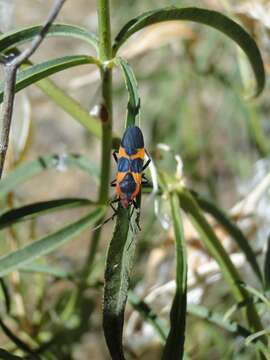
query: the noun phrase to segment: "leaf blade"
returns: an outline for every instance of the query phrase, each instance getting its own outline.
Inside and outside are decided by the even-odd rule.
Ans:
[[[124,314],[128,291],[130,272],[132,267],[135,248],[135,243],[132,232],[129,229],[129,218],[128,211],[120,206],[119,205],[117,219],[112,239],[109,245],[107,256],[105,274],[104,298],[103,315],[103,328],[106,341],[108,347],[112,358],[121,360],[125,360],[122,343],[124,318]]]
[[[185,243],[184,235],[178,196],[176,193],[170,193],[170,203],[172,220],[174,231],[176,254],[176,289],[170,313],[170,321],[171,325],[162,356],[162,360],[175,360],[182,359],[184,355],[185,329],[186,317],[187,291],[187,263]]]
[[[45,255],[51,252],[60,246],[66,243],[86,229],[90,226],[96,223],[104,214],[105,208],[98,208],[77,221],[66,226],[57,231],[42,238],[17,250],[10,253],[0,258],[0,276],[4,276],[16,269],[27,263],[31,262],[37,258]]]
[[[248,294],[241,285],[241,278],[238,272],[217,236],[208,222],[202,213],[195,199],[187,189],[182,188],[179,192],[181,206],[188,215],[201,238],[202,241],[209,252],[217,262],[224,277],[224,278],[237,302],[241,302],[248,299]],[[261,330],[262,326],[260,318],[253,304],[249,304],[246,309],[245,313],[251,329],[257,331]]]
[[[257,90],[255,94],[257,96],[263,91],[265,84],[265,74],[263,62],[260,52],[253,38],[237,23],[226,16],[216,11],[193,7],[179,8],[181,7],[168,7],[144,13],[129,21],[119,32],[115,39],[115,41],[113,46],[114,54],[116,54],[121,45],[132,35],[139,30],[149,25],[164,21],[175,20],[188,20],[207,25],[220,31],[237,43],[247,56],[254,73],[257,83]]]
[[[46,37],[70,37],[80,39],[93,46],[96,51],[98,51],[98,41],[96,35],[91,33],[87,30],[81,27],[73,25],[65,24],[57,23],[59,24],[52,24],[50,28],[46,34]],[[14,30],[5,33],[0,36],[0,52],[8,50],[14,47],[25,43],[32,40],[39,32],[43,26],[38,25],[24,28],[18,30]]]
[[[241,230],[225,213],[214,204],[206,199],[200,195],[196,193],[192,192],[196,199],[200,207],[206,212],[213,216],[214,219],[224,227],[228,232],[232,238],[237,244],[244,254],[248,262],[261,283],[263,281],[261,271],[256,259],[256,255],[245,236]]]
[[[25,164],[20,165],[1,180],[0,185],[0,199],[7,195],[11,191],[15,188],[20,184],[39,174],[47,169],[56,168],[61,160],[61,155],[43,155],[32,161]],[[94,178],[97,183],[99,182],[99,171],[95,165],[86,157],[81,155],[73,154],[66,154],[64,160],[66,167],[74,166],[84,171]]]
[[[264,275],[265,287],[268,291],[270,288],[270,235],[268,238],[267,249],[265,257],[264,266]]]
[[[17,92],[25,88],[30,85],[39,81],[51,75],[67,69],[73,67],[85,64],[94,64],[98,65],[98,60],[90,56],[82,55],[76,55],[74,56],[68,56],[57,58],[37,64],[29,66],[25,69],[18,72],[17,76],[16,81],[15,91]],[[3,102],[4,84],[2,81],[0,84],[0,102]]]
[[[126,87],[128,91],[129,96],[127,108],[127,112],[126,127],[131,126],[129,125],[134,125],[135,122],[138,122],[140,111],[140,99],[138,91],[138,87],[136,78],[131,66],[129,64],[126,60],[120,57],[118,57],[115,62],[117,65],[121,67],[124,76]]]
[[[58,199],[40,202],[37,202],[20,207],[10,210],[0,214],[0,230],[13,224],[18,222],[33,219],[39,216],[62,210],[80,207],[81,206],[87,206],[95,204],[88,199],[74,198],[66,198],[64,199]]]

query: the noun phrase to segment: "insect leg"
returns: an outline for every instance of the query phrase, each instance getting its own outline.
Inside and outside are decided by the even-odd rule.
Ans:
[[[114,203],[118,203],[120,200],[120,198],[118,198],[116,199],[111,201],[109,204],[112,209],[114,213],[112,218],[114,218],[117,214],[117,210],[113,205]]]
[[[115,187],[116,185],[116,180],[115,178],[112,182],[111,180],[110,186]]]
[[[139,208],[137,203],[135,199],[132,202],[133,205],[136,210],[137,214],[136,217],[135,222],[139,230],[141,231],[141,228],[139,222],[140,212],[140,208]]]
[[[92,229],[94,231],[98,229],[107,223],[111,220],[115,219],[114,218],[117,214],[117,210],[112,204],[120,201],[121,200],[117,198],[117,199],[111,201],[109,204],[113,211],[113,215],[108,218],[102,222],[102,223]]]
[[[114,151],[112,155],[113,155],[115,162],[118,163],[118,156],[117,158],[118,151]]]
[[[142,185],[150,185],[149,181],[146,177],[144,173],[142,175]]]
[[[151,161],[151,159],[149,158],[143,167],[142,170],[143,171],[148,167]]]

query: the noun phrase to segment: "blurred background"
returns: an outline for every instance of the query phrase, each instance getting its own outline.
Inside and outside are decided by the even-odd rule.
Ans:
[[[187,22],[168,22],[149,27],[130,39],[121,51],[132,65],[138,81],[141,98],[141,125],[149,152],[158,158],[156,144],[166,143],[183,158],[185,182],[193,189],[209,198],[236,218],[260,257],[265,249],[270,217],[269,197],[270,145],[268,138],[270,131],[269,84],[258,99],[251,99],[255,86],[253,77],[243,53],[228,39],[220,33],[204,26]],[[84,197],[97,198],[96,185],[86,174],[65,166],[66,153],[86,154],[98,167],[100,160],[100,142],[88,134],[86,130],[60,109],[34,85],[17,94],[11,142],[6,171],[10,171],[20,164],[45,154],[59,154],[59,161],[56,167],[20,186],[9,198],[10,206],[17,206],[34,202],[64,197]],[[139,236],[136,261],[132,282],[133,289],[139,296],[147,298],[152,307],[167,321],[169,307],[174,291],[174,243],[169,222],[165,221],[167,208],[160,206],[160,220],[154,215],[154,199],[145,197],[143,201],[142,231]],[[111,4],[113,37],[129,19],[145,11],[169,5],[198,6],[220,11],[240,22],[256,40],[264,59],[267,76],[270,70],[270,2],[261,0],[228,1],[224,0],[180,1],[164,0],[112,0]],[[189,264],[189,301],[202,304],[223,312],[233,304],[214,264],[205,252],[191,226],[186,222]],[[14,315],[23,317],[25,333],[35,332],[33,318],[46,308],[53,322],[57,300],[69,298],[73,285],[66,281],[52,282],[37,275],[23,274],[19,282],[26,290],[24,296],[16,286],[18,279],[13,275]],[[239,342],[211,325],[189,316],[186,345],[190,359],[254,359],[254,353],[239,352]],[[67,341],[57,359],[109,359],[101,328],[102,292],[94,288],[89,290],[89,305],[91,309],[87,330],[74,340]],[[81,103],[85,109],[93,112],[100,101],[99,74],[95,68],[80,66],[52,76],[56,83]],[[4,31],[42,23],[53,1],[29,0],[0,0],[0,28]],[[129,307],[126,320],[125,341],[132,359],[158,359],[161,349],[160,342],[152,328],[146,324]],[[56,21],[75,24],[97,32],[96,2],[92,0],[68,0]],[[84,210],[70,210],[54,215],[47,215],[18,229],[23,244],[80,216]],[[56,57],[74,54],[91,54],[89,47],[79,40],[47,39],[31,59],[36,63]],[[49,257],[48,262],[69,269],[81,269],[91,235],[89,231]],[[117,69],[114,73],[114,131],[120,136],[123,130],[127,99],[124,83]],[[103,228],[102,241],[91,282],[102,281],[106,248],[113,224],[109,223]],[[249,277],[243,258],[224,233],[217,227],[218,232],[236,264]],[[1,234],[2,243],[7,244],[16,235],[10,230]],[[163,164],[174,172],[175,166],[174,159],[167,154]],[[11,348],[8,339],[0,335],[1,348]],[[51,335],[50,325],[44,328],[44,337]],[[39,298],[43,288],[47,289],[45,298]],[[65,321],[72,328],[74,319]],[[11,321],[10,326],[16,329],[16,325]],[[112,167],[112,180],[116,170]]]

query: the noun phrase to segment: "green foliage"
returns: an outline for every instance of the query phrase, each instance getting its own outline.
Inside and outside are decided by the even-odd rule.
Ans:
[[[16,82],[16,92],[21,90],[28,86],[41,80],[53,74],[75,66],[86,64],[98,64],[98,60],[94,58],[89,56],[79,55],[73,56],[68,56],[61,58],[50,60],[37,65],[33,65],[24,70],[20,71],[18,74]],[[3,102],[3,82],[0,85],[0,101]]]
[[[204,24],[214,28],[224,33],[238,44],[247,55],[256,77],[257,83],[257,96],[261,93],[265,84],[265,76],[263,62],[258,48],[255,42],[243,28],[231,19],[218,12],[200,8],[189,8],[169,7],[167,8],[151,11],[141,15],[131,20],[121,29],[115,39],[114,47],[114,53],[116,53],[122,44],[133,34],[145,27],[159,22],[173,20],[188,20]]]
[[[183,226],[181,217],[179,200],[177,194],[170,194],[170,201],[176,246],[176,292],[173,301],[170,314],[170,329],[164,349],[164,351],[162,359],[179,359],[183,358],[184,352],[185,331],[186,317],[187,289],[187,264],[185,244]]]
[[[97,208],[95,210],[79,220],[69,225],[64,227],[59,230],[36,241],[19,249],[8,254],[0,258],[0,275],[3,276],[25,264],[30,262],[41,256],[43,256],[53,251],[73,238],[78,235],[83,231],[90,227],[97,221],[101,219],[104,213],[104,208]]]
[[[265,75],[261,54],[254,40],[242,26],[220,12],[199,8],[170,7],[146,12],[127,22],[118,33],[111,46],[110,12],[108,0],[98,0],[99,31],[97,36],[80,27],[67,24],[54,24],[47,33],[49,37],[63,37],[74,41],[81,40],[95,49],[98,58],[87,55],[68,55],[34,64],[29,61],[22,65],[16,80],[16,92],[35,84],[58,106],[80,123],[86,131],[101,140],[101,165],[99,170],[87,156],[72,154],[65,155],[65,166],[71,169],[80,169],[97,184],[99,196],[96,202],[88,199],[88,195],[80,198],[72,196],[23,204],[16,194],[16,189],[37,175],[47,176],[46,170],[57,170],[61,158],[57,155],[45,154],[33,160],[18,165],[0,181],[0,196],[2,207],[0,218],[0,228],[3,239],[12,240],[4,242],[5,254],[0,258],[1,296],[5,303],[6,319],[14,321],[18,335],[8,328],[2,320],[0,324],[4,332],[19,354],[34,356],[38,353],[43,359],[67,359],[84,334],[92,330],[91,317],[97,292],[100,300],[105,261],[103,312],[103,329],[107,345],[112,359],[127,359],[127,352],[124,344],[124,324],[127,300],[144,321],[152,326],[162,346],[162,359],[183,359],[193,355],[187,345],[190,328],[185,326],[187,314],[219,328],[233,337],[228,339],[235,345],[237,337],[244,339],[242,346],[244,350],[251,347],[264,359],[268,358],[269,330],[259,310],[262,305],[269,312],[269,299],[261,288],[269,289],[270,247],[269,241],[262,274],[255,253],[241,229],[217,205],[184,186],[181,170],[173,177],[170,170],[172,162],[161,163],[157,149],[153,176],[159,186],[155,196],[169,208],[168,216],[175,245],[175,292],[173,300],[167,303],[170,308],[170,320],[152,308],[152,304],[136,296],[136,286],[146,278],[143,266],[138,270],[139,260],[143,263],[148,255],[141,244],[145,240],[146,251],[153,248],[158,240],[166,234],[156,229],[156,214],[151,215],[141,206],[141,193],[137,199],[139,210],[124,209],[120,204],[115,215],[116,221],[108,246],[106,257],[100,250],[101,229],[109,200],[110,161],[113,133],[113,109],[115,88],[112,79],[112,71],[115,66],[120,67],[124,80],[128,99],[126,120],[121,121],[121,129],[135,124],[141,127],[141,98],[136,77],[142,82],[148,75],[137,73],[125,58],[117,55],[118,50],[132,35],[150,25],[171,20],[190,21],[213,28],[225,34],[243,50],[254,72],[257,83],[257,96],[261,93],[265,84]],[[188,216],[197,231],[199,240],[207,250],[208,255],[217,262],[219,270],[227,286],[221,295],[215,292],[208,307],[187,304],[187,249],[183,223]],[[47,77],[53,74],[63,74],[62,70],[89,64],[95,64],[101,73],[101,110],[96,119],[76,100]],[[173,156],[177,159],[180,132],[188,137],[190,163],[200,156],[200,145],[204,146],[210,163],[214,154],[208,153],[207,140],[202,136],[198,139],[186,121],[179,122],[174,107],[162,102],[157,95],[153,118],[163,108],[168,116],[158,129],[160,123],[152,121],[153,145],[154,150],[163,131],[164,139],[171,145]],[[208,71],[213,78],[243,111],[249,120],[251,138],[260,153],[268,154],[264,136],[256,121],[258,113],[255,107],[247,109],[234,87],[235,82],[241,82],[235,74],[226,75],[214,68],[210,62]],[[87,230],[93,233],[85,263],[78,269],[57,264],[53,257],[63,244],[67,244]],[[232,238],[241,252],[245,257],[256,280],[256,286],[251,287],[235,266],[214,229],[204,214],[210,214]],[[183,52],[181,82],[184,92],[188,91],[193,80],[201,91],[212,84],[197,65],[191,44],[186,40],[183,44]],[[88,212],[55,231],[37,237],[33,229],[40,218],[47,213],[56,216],[63,210],[85,208]],[[19,52],[17,47],[32,41],[41,26],[33,26],[0,35],[0,53]],[[36,314],[29,320],[12,313],[15,302],[9,291],[9,285],[14,288],[14,282],[8,274],[17,272],[16,296],[23,302],[28,297],[25,288],[30,287]],[[159,74],[150,74],[147,80],[156,88],[161,84],[161,77],[179,79],[174,72],[170,74],[170,65],[167,61],[164,68]],[[50,287],[61,281],[72,285],[54,295],[50,311],[44,302],[49,293]],[[186,98],[181,96],[181,117],[191,117],[192,111]],[[146,216],[141,219],[143,224],[149,219],[148,231],[138,232],[139,211],[145,212]],[[21,358],[4,349],[0,349],[0,358],[13,360]],[[214,299],[220,295],[226,305],[212,312]],[[215,194],[214,178],[201,178]],[[230,315],[235,318],[229,321],[224,314],[231,301],[234,305]],[[204,63],[212,57],[208,43],[204,48]],[[0,102],[3,98],[3,82],[0,86]],[[191,62],[191,70],[187,71],[186,59]],[[153,203],[154,199],[146,190],[145,194]],[[165,133],[168,129],[172,137],[166,139]],[[138,242],[138,261],[134,254]],[[194,181],[197,177],[191,171],[189,175]],[[197,101],[195,97],[192,103],[195,109]],[[166,85],[167,99],[171,98]],[[47,278],[53,280],[47,284]]]

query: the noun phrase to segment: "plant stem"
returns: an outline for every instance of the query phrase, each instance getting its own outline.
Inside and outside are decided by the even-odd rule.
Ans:
[[[110,170],[112,135],[112,70],[106,66],[106,62],[110,60],[112,55],[110,21],[110,9],[109,0],[98,0],[97,5],[98,17],[99,27],[98,25],[99,37],[99,56],[103,66],[103,70],[101,71],[102,91],[102,98],[103,104],[101,113],[102,127],[102,153],[101,176],[101,182],[99,196],[99,202],[105,204],[108,199],[108,194]]]
[[[107,64],[112,55],[110,21],[110,9],[109,0],[97,0],[99,42],[99,59],[102,64],[101,74],[102,90],[102,103],[100,117],[102,125],[102,144],[101,167],[101,180],[99,192],[99,198],[98,200],[100,204],[107,204],[109,191],[110,170],[112,141],[112,69]],[[101,233],[101,228],[98,228],[94,233],[92,237],[87,259],[83,272],[86,280],[91,272]]]

